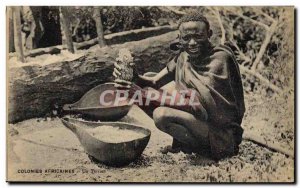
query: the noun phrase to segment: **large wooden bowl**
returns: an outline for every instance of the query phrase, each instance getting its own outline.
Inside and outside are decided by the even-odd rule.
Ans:
[[[122,104],[118,104],[117,106],[104,106],[100,104],[99,100],[100,96],[104,91],[109,90],[115,91],[116,89],[113,83],[108,83],[106,84],[102,84],[97,86],[90,90],[78,101],[72,104],[67,104],[63,106],[63,110],[66,112],[82,114],[85,117],[89,119],[97,120],[110,121],[115,121],[120,119],[126,115],[129,111],[133,105],[129,105],[125,100]],[[111,95],[107,95],[109,96],[105,99],[106,102],[113,101],[115,100],[115,96]]]
[[[142,153],[147,145],[149,141],[151,133],[150,130],[140,127],[136,125],[127,123],[119,122],[92,122],[79,120],[71,118],[62,118],[61,120],[63,124],[75,134],[79,140],[86,152],[100,162],[106,165],[111,166],[123,166],[128,164],[132,162],[138,158]],[[86,130],[93,128],[104,125],[107,125],[120,128],[121,129],[127,129],[138,132],[142,133],[145,135],[144,137],[125,142],[117,143],[108,143],[94,137]]]

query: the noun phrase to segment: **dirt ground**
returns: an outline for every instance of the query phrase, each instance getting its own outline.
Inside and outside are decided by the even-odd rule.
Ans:
[[[65,128],[58,118],[45,120],[32,119],[8,126],[7,141],[8,181],[40,181],[95,182],[294,182],[294,159],[279,153],[271,151],[265,148],[248,141],[243,141],[240,147],[240,151],[237,156],[219,161],[218,163],[204,164],[205,159],[199,155],[179,153],[177,154],[163,154],[158,151],[163,147],[172,143],[172,138],[166,134],[159,131],[155,126],[152,120],[143,111],[134,105],[128,115],[120,121],[131,122],[143,127],[150,129],[152,134],[148,145],[139,159],[126,167],[118,168],[109,167],[93,162],[84,151],[76,137],[71,131]],[[52,174],[45,171],[48,169],[52,169]],[[70,170],[67,172],[59,172],[59,170]],[[34,170],[34,172],[26,173],[29,170]]]

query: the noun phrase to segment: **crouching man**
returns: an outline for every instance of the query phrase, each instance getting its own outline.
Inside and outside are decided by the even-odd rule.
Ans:
[[[204,155],[208,155],[217,160],[226,157],[234,155],[238,153],[239,144],[241,144],[243,129],[240,127],[245,110],[242,83],[237,62],[231,49],[223,45],[217,46],[213,46],[209,40],[212,34],[209,23],[205,17],[198,13],[192,13],[183,17],[179,23],[179,39],[170,45],[171,49],[178,51],[178,54],[168,63],[166,67],[153,77],[145,76],[139,76],[140,80],[147,81],[154,85],[167,76],[172,77],[175,82],[174,89],[180,93],[181,90],[188,90],[196,92],[196,97],[200,105],[191,105],[186,109],[186,105],[176,106],[166,104],[162,106],[157,106],[153,112],[153,118],[157,128],[173,137],[173,144],[164,148],[163,153],[171,152],[175,153],[180,151],[187,152],[196,152]],[[114,75],[119,74],[120,70],[116,67],[114,71]],[[188,102],[189,96],[185,96]],[[120,84],[125,83],[120,80]]]

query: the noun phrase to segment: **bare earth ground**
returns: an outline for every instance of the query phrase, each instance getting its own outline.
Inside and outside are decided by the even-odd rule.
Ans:
[[[8,126],[7,142],[8,180],[19,181],[57,181],[80,182],[294,182],[294,159],[287,157],[282,154],[274,152],[248,141],[243,141],[240,147],[240,151],[238,155],[231,158],[222,160],[217,163],[203,165],[205,159],[194,154],[188,155],[183,153],[162,155],[159,151],[161,147],[171,144],[171,137],[166,134],[159,131],[155,126],[152,120],[137,107],[135,105],[126,117],[120,121],[132,122],[151,130],[152,134],[148,145],[140,158],[128,166],[121,168],[113,168],[92,162],[84,151],[74,134],[63,126],[59,119],[43,121],[38,122],[37,119],[32,119]],[[17,173],[21,170],[38,169],[44,170],[49,169],[74,169],[74,173]],[[251,126],[245,126],[245,129],[251,129]]]

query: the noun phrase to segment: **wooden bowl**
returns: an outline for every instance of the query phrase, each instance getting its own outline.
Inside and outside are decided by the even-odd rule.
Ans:
[[[111,166],[123,166],[128,164],[132,162],[138,158],[142,153],[147,145],[149,141],[151,133],[150,130],[140,127],[136,125],[122,122],[92,122],[79,120],[71,118],[62,118],[61,120],[63,124],[75,134],[79,140],[85,151],[100,162],[106,165]],[[130,141],[123,142],[117,143],[109,143],[96,138],[91,135],[87,130],[93,128],[104,125],[109,125],[107,126],[117,127],[121,129],[126,129],[144,134],[145,136],[141,138],[134,139]]]
[[[95,120],[110,121],[115,121],[120,119],[126,115],[129,111],[133,105],[129,105],[127,101],[125,101],[121,104],[119,104],[116,106],[110,105],[112,106],[104,106],[100,104],[100,96],[104,91],[109,90],[116,91],[117,89],[115,88],[113,83],[108,83],[106,84],[102,84],[97,86],[90,90],[78,101],[72,104],[67,104],[63,106],[63,110],[68,113],[76,113],[81,114],[85,117],[89,119]],[[108,95],[105,99],[106,102],[114,102],[115,98],[116,97],[112,95]]]

